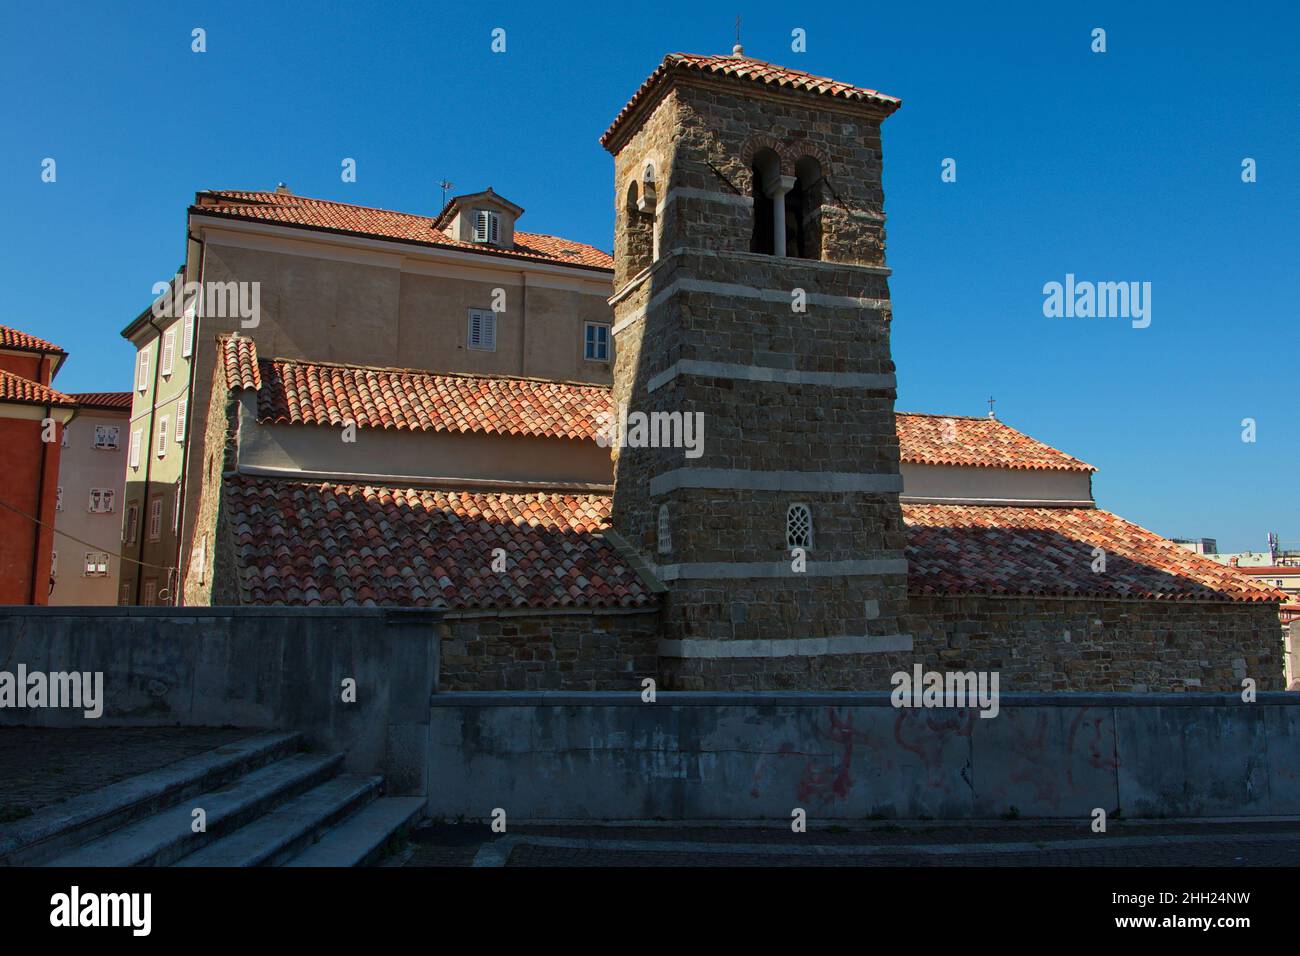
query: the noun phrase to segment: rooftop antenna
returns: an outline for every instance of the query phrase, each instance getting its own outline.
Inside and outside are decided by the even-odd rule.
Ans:
[[[447,180],[443,180],[439,182],[442,192],[442,206],[445,207],[446,203],[447,192],[452,188],[454,184]]]
[[[995,400],[991,395],[988,400],[989,409],[988,416],[991,419],[996,419],[994,408]]]
[[[736,42],[733,48],[733,56],[743,56],[743,48],[741,44],[741,18],[738,14],[736,18]]]

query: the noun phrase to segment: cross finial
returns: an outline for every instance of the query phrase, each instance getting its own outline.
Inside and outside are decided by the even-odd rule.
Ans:
[[[733,48],[733,56],[743,56],[743,48],[741,44],[741,18],[738,14],[736,18],[736,42]]]
[[[995,400],[991,395],[988,400],[989,410],[988,417],[992,419],[996,418],[994,408]]]

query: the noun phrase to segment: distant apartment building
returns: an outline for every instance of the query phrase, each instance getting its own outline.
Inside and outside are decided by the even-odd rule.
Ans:
[[[68,354],[59,346],[15,329],[0,325],[0,446],[3,450],[3,465],[0,469],[0,604],[48,604],[52,583],[55,521],[63,428],[76,412],[76,399],[54,389],[50,384]]]
[[[218,339],[234,333],[255,343],[260,354],[315,362],[479,375],[499,375],[607,385],[612,382],[612,259],[598,249],[554,236],[517,230],[524,209],[489,190],[452,198],[435,218],[297,196],[282,187],[273,192],[201,191],[189,209],[186,260],[167,291],[121,333],[136,347],[135,382],[125,469],[125,553],[140,563],[122,568],[122,600],[132,604],[176,604],[191,563],[205,561],[204,546],[193,534],[199,489],[220,476],[227,421],[208,421],[215,374],[222,365]],[[356,455],[348,478],[386,473],[384,460]]]
[[[53,585],[48,602],[52,605],[111,605],[120,602],[120,552],[123,535],[124,469],[133,396],[130,392],[74,393],[78,414],[64,429],[56,502],[55,536],[52,566]]]
[[[1195,539],[1181,538],[1172,538],[1171,540],[1179,546],[1198,554],[1207,555],[1214,555],[1217,551],[1217,540],[1212,538],[1199,538]]]

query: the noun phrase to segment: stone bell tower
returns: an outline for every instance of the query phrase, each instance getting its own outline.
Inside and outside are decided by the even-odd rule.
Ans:
[[[665,687],[680,689],[889,689],[888,677],[912,647],[905,629],[906,573],[898,444],[894,422],[895,377],[889,342],[891,313],[885,256],[880,125],[901,103],[893,97],[745,57],[739,48],[730,56],[669,55],[634,95],[601,140],[615,158],[614,401],[632,423],[641,412],[657,439],[668,436],[675,417],[703,415],[703,441],[697,448],[647,447],[644,432],[615,449],[614,527],[668,587],[659,661]]]

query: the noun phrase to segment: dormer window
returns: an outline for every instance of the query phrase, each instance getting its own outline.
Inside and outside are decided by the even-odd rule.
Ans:
[[[475,211],[474,230],[474,242],[496,244],[500,242],[500,215],[495,212],[481,209]]]

